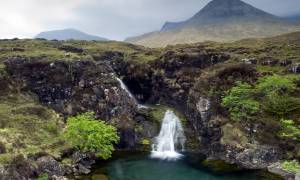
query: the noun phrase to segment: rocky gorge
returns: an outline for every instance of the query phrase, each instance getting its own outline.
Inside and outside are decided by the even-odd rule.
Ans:
[[[35,111],[37,117],[47,119],[50,115],[58,119],[55,125],[57,134],[63,131],[65,121],[70,116],[89,111],[95,112],[95,117],[113,125],[117,128],[120,141],[116,148],[120,150],[139,151],[149,151],[152,139],[158,134],[161,120],[166,107],[174,109],[182,121],[187,139],[187,152],[192,152],[199,156],[205,155],[206,159],[210,161],[220,160],[243,169],[261,169],[282,175],[287,179],[294,179],[296,174],[287,171],[280,167],[280,161],[287,159],[299,159],[299,141],[287,141],[279,138],[273,133],[280,129],[280,125],[265,121],[271,116],[261,117],[256,121],[239,122],[231,120],[228,110],[222,104],[222,97],[239,81],[254,84],[259,78],[274,74],[285,74],[299,77],[298,70],[300,54],[297,54],[300,46],[298,41],[300,37],[299,33],[276,37],[272,39],[265,39],[263,45],[254,47],[252,42],[237,42],[233,44],[203,43],[199,44],[171,46],[161,49],[150,49],[129,44],[110,42],[100,43],[81,41],[68,42],[60,41],[31,40],[38,44],[36,48],[44,55],[30,55],[33,51],[29,45],[34,42],[20,40],[0,42],[2,46],[17,47],[25,50],[17,53],[10,48],[2,48],[0,81],[1,85],[0,89],[1,101],[12,103],[12,111],[21,114],[28,114]],[[60,140],[46,147],[24,153],[15,150],[29,147],[28,142],[10,142],[10,136],[1,134],[4,138],[0,143],[0,155],[15,154],[0,165],[0,179],[33,179],[44,173],[48,174],[51,179],[62,179],[71,174],[88,174],[97,159],[90,153],[81,153],[71,147],[63,146]],[[20,99],[33,100],[36,106],[29,106],[19,112],[14,103]],[[0,112],[1,127],[3,130],[11,127],[5,114]],[[117,78],[121,78],[136,99],[132,99],[122,87]],[[274,50],[285,48],[287,52],[282,52],[277,56],[272,56]],[[62,147],[56,154],[45,150],[58,146]],[[150,108],[139,108],[137,103],[147,104]],[[49,48],[57,54],[45,55]],[[297,117],[300,111],[296,110],[290,117]],[[271,43],[275,47],[271,50],[265,50]],[[25,122],[21,132],[28,130]],[[299,78],[296,82],[299,95]],[[247,61],[251,58],[256,61]],[[266,64],[267,61],[275,62]],[[291,40],[287,38],[292,36]]]

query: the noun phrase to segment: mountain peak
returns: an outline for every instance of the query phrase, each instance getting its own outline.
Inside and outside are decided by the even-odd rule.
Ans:
[[[257,8],[240,0],[213,0],[207,4],[207,5],[191,18],[189,20],[182,22],[172,23],[168,22],[164,25],[162,29],[163,31],[178,28],[185,26],[196,26],[196,27],[205,25],[209,24],[222,23],[233,20],[243,20],[241,21],[254,20],[270,19],[274,20],[279,18],[275,16]]]
[[[192,19],[199,18],[220,18],[222,19],[230,17],[257,17],[261,18],[270,17],[276,17],[272,15],[255,7],[240,0],[214,0],[209,3],[192,18]]]

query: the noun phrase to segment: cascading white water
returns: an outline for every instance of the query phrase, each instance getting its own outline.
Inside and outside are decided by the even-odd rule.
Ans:
[[[175,160],[181,157],[183,155],[176,151],[176,147],[183,151],[184,149],[184,145],[186,138],[185,138],[183,129],[181,123],[180,119],[176,116],[174,112],[170,110],[167,110],[165,114],[162,122],[161,129],[159,135],[155,138],[155,142],[152,146],[152,150],[151,157],[156,158],[170,160]]]
[[[117,79],[120,84],[122,89],[126,91],[129,97],[133,99],[134,101],[138,106],[138,108],[149,108],[147,106],[140,104],[139,104],[137,100],[134,96],[130,91],[124,82],[119,78],[117,78]]]

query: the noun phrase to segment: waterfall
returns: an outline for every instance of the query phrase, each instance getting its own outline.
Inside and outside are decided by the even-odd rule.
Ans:
[[[155,138],[155,142],[152,146],[152,150],[151,157],[155,158],[171,160],[175,160],[181,157],[182,155],[176,151],[176,147],[177,149],[180,148],[183,152],[184,148],[185,138],[183,128],[180,119],[175,115],[173,111],[169,110],[167,110],[162,121],[161,129],[159,135]]]
[[[138,106],[138,108],[149,108],[147,106],[140,104],[139,104],[137,100],[134,96],[130,91],[126,85],[121,79],[117,77],[118,78],[116,78],[119,83],[120,83],[122,89],[126,91],[129,97],[133,99],[134,101]]]

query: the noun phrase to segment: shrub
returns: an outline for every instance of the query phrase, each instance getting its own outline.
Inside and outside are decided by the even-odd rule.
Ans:
[[[300,165],[298,161],[294,160],[292,161],[285,161],[281,163],[282,168],[287,171],[294,173],[300,173]]]
[[[279,117],[283,117],[296,110],[299,109],[300,106],[299,99],[291,96],[285,95],[280,95],[276,93],[275,93],[268,95],[265,99],[264,108],[267,112]]]
[[[290,79],[289,78],[277,75],[272,75],[274,76],[269,76],[261,78],[258,81],[258,83],[256,87],[258,90],[260,92],[265,95],[273,94],[276,93],[280,95],[284,94],[288,94],[294,92],[296,89],[296,84]]]
[[[283,119],[279,122],[281,122],[282,129],[281,130],[279,133],[279,135],[280,137],[294,140],[299,140],[300,136],[300,126],[296,124],[295,123],[293,120],[285,120]]]
[[[78,148],[78,149],[82,151],[87,152],[87,151],[96,153],[97,156],[106,159],[110,158],[114,148],[113,144],[117,143],[119,141],[119,137],[117,135],[116,128],[110,125],[108,125],[102,121],[96,121],[93,117],[93,113],[86,113],[68,118],[66,131],[64,133],[64,138],[74,146]]]
[[[227,108],[228,108],[231,116],[234,120],[251,119],[252,116],[259,112],[259,102],[253,99],[255,95],[255,89],[250,85],[246,83],[237,82],[237,86],[233,87],[229,92],[228,95],[222,98],[222,105]]]

